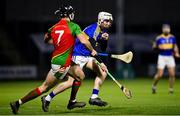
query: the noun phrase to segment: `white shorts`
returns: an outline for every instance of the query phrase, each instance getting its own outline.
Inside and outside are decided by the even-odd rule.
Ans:
[[[60,69],[62,66],[61,65],[51,64],[51,68],[50,72],[55,76],[56,73],[59,73]],[[59,77],[55,77],[61,80],[62,79],[65,77],[70,68],[70,66],[68,66],[68,68],[67,66],[63,72],[60,72],[63,74]]]
[[[93,57],[87,56],[72,56],[72,61],[79,65],[81,69],[86,65],[86,63],[90,62],[88,61],[92,61],[96,58]]]
[[[163,69],[167,66],[168,67],[175,67],[176,64],[175,63],[174,57],[172,56],[167,56],[159,55],[158,58],[157,68],[159,69]]]

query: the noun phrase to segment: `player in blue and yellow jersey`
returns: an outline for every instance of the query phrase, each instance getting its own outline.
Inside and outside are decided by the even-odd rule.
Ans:
[[[175,61],[174,56],[179,58],[180,56],[177,44],[176,45],[176,40],[175,36],[170,33],[171,29],[169,24],[163,24],[162,28],[162,32],[163,32],[161,35],[157,36],[156,40],[153,45],[153,48],[157,48],[159,52],[157,66],[157,72],[155,76],[154,77],[154,81],[152,87],[152,93],[156,93],[156,86],[161,77],[163,76],[164,69],[167,65],[169,76],[169,93],[173,94],[173,87],[175,80]]]
[[[91,25],[84,29],[84,33],[91,43],[94,48],[100,52],[104,52],[106,50],[108,39],[107,29],[105,29],[101,30],[101,29],[98,24],[99,23],[95,23]],[[81,44],[79,40],[77,40],[75,46],[73,54],[73,56],[90,56],[90,51],[88,49],[87,50],[83,44]],[[103,40],[102,38],[103,36]]]
[[[107,69],[105,65],[106,64],[101,63],[101,66],[103,66],[103,71],[94,61],[96,60],[91,56],[91,52],[82,44],[81,44],[79,40],[76,40],[75,46],[74,48],[72,60],[82,68],[84,67],[88,68],[93,71],[97,74],[97,76],[95,80],[92,95],[89,100],[89,105],[106,106],[107,104],[107,102],[101,100],[98,96],[99,91],[100,87],[105,79],[107,75],[106,71]],[[112,14],[111,14],[107,12],[100,12],[98,16],[98,22],[91,25],[84,29],[84,34],[96,51],[100,52],[104,52],[106,51],[109,35],[107,32],[110,27],[111,27],[113,19]],[[69,77],[68,81],[66,81],[58,85],[49,95],[45,96],[42,97],[42,105],[43,111],[47,112],[48,110],[49,104],[53,97],[59,93],[72,86],[73,81],[74,79],[69,76]]]

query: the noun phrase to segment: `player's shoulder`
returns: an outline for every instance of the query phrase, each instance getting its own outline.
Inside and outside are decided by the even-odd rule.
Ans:
[[[94,23],[86,27],[83,31],[91,30],[95,30],[98,25],[97,23]]]
[[[157,36],[156,39],[157,40],[165,38],[174,38],[176,37],[172,34],[168,34],[168,36],[163,35],[165,34],[161,34]]]
[[[156,40],[158,40],[162,38],[163,38],[163,34],[160,34],[156,36]]]
[[[80,26],[76,23],[72,21],[68,21],[68,24],[72,26],[78,26],[78,27]]]
[[[174,38],[176,37],[172,34],[169,34],[170,37],[174,37]]]

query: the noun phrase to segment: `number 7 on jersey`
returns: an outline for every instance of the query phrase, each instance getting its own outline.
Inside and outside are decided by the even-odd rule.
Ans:
[[[64,30],[57,30],[56,29],[55,34],[59,34],[57,44],[58,45],[60,41],[63,34],[64,34]]]

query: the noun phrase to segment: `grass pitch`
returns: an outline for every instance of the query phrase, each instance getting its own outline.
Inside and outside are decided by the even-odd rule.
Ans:
[[[151,94],[151,88],[152,80],[148,79],[137,79],[133,80],[124,80],[121,82],[133,92],[133,99],[127,99],[113,81],[109,80],[106,80],[100,91],[100,97],[110,104],[106,107],[89,106],[88,101],[91,94],[93,86],[93,80],[85,80],[82,85],[80,89],[77,97],[79,101],[86,101],[87,103],[85,108],[69,110],[65,109],[68,102],[70,93],[70,89],[57,96],[53,100],[50,105],[50,111],[46,113],[42,112],[41,105],[40,97],[21,106],[19,112],[20,115],[30,115],[28,114],[37,115],[121,115],[123,114],[128,115],[135,114],[133,115],[163,114],[180,114],[180,80],[176,79],[175,92],[173,95],[168,94],[168,79],[161,80],[158,85],[158,89],[155,95]],[[39,86],[42,81],[17,81],[13,82],[0,82],[0,115],[10,115],[12,114],[9,106],[9,102],[17,99],[23,96],[33,88]]]

